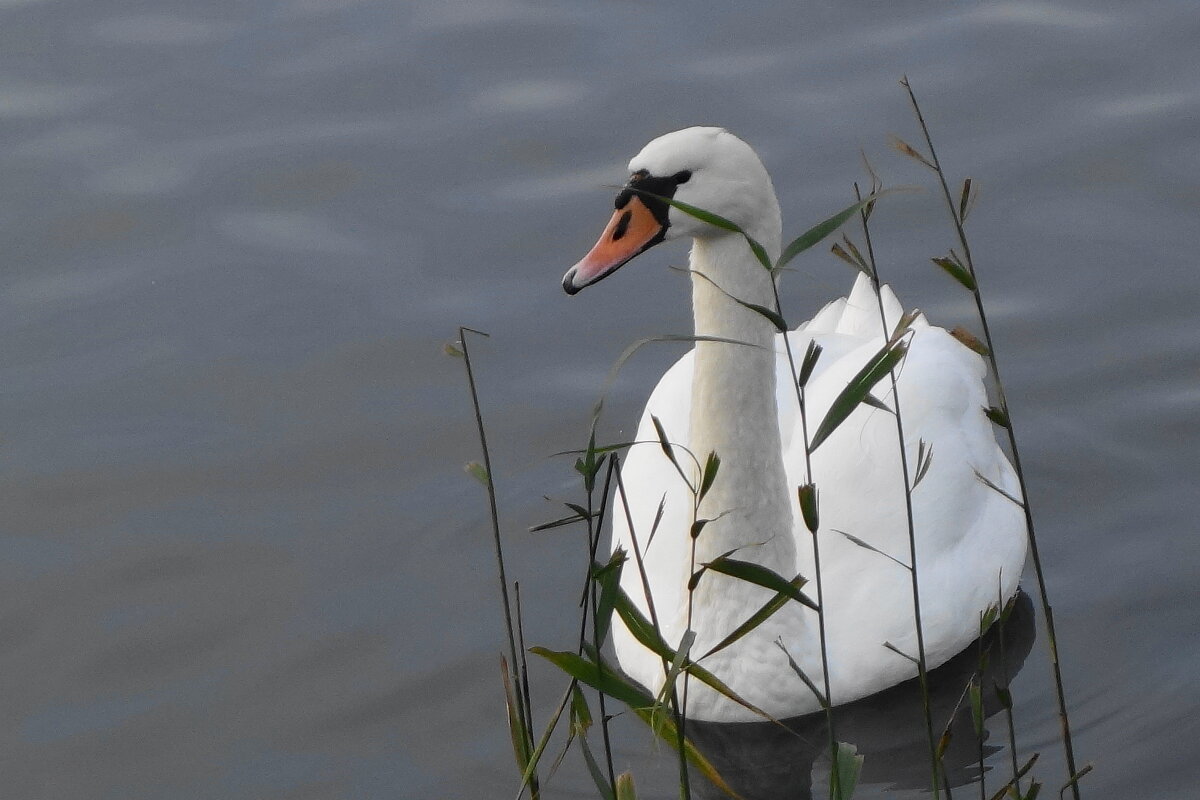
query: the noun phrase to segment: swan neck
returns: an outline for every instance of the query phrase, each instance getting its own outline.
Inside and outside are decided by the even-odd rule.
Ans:
[[[691,254],[693,298],[696,334],[739,342],[697,341],[693,379],[690,445],[696,457],[702,461],[713,451],[722,459],[717,479],[700,506],[700,518],[712,519],[697,541],[697,560],[707,560],[735,548],[742,548],[736,557],[761,563],[789,576],[795,567],[795,549],[777,413],[776,386],[775,328],[769,320],[731,298],[770,308],[775,306],[772,275],[759,263],[740,236],[729,235],[696,240]],[[778,254],[778,234],[763,244],[773,258]]]

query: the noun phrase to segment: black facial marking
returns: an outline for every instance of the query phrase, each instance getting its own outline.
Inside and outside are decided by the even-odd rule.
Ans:
[[[667,177],[659,177],[651,175],[645,170],[640,170],[631,175],[625,187],[618,195],[615,202],[615,208],[619,210],[624,208],[636,193],[663,228],[663,236],[668,223],[669,204],[659,198],[673,198],[678,185],[691,177],[691,172],[686,170]]]
[[[618,241],[626,234],[632,215],[632,211],[626,210],[622,215],[612,235],[612,241]]]

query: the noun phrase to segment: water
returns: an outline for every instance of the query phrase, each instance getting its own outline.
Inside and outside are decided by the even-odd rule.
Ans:
[[[743,3],[735,13],[682,3],[175,1],[0,0],[0,327],[0,697],[0,759],[7,796],[37,798],[359,798],[504,796],[514,782],[496,664],[503,642],[483,496],[461,467],[477,457],[461,366],[440,352],[461,323],[493,334],[475,345],[514,577],[521,579],[530,643],[570,647],[581,542],[569,534],[526,535],[523,527],[559,515],[541,496],[570,497],[569,469],[546,455],[579,444],[609,365],[631,340],[689,327],[682,247],[659,248],[592,293],[567,299],[560,276],[594,241],[629,156],[654,135],[697,122],[726,125],[756,146],[774,175],[791,232],[846,204],[863,149],[890,185],[928,181],[921,168],[887,150],[888,133],[918,139],[898,78],[907,73],[923,100],[946,164],[983,187],[970,229],[1032,487],[1081,762],[1095,762],[1085,797],[1189,798],[1199,778],[1196,620],[1198,383],[1195,319],[1200,96],[1200,17],[1192,0],[845,4]],[[971,320],[966,298],[926,260],[952,243],[935,194],[891,198],[876,217],[882,267],[906,300],[946,324]],[[1037,640],[1014,682],[1021,754],[1042,753],[1036,772],[1056,790],[1063,775],[1044,639]],[[608,404],[609,433],[630,428],[655,379],[679,351],[663,345],[640,353],[621,373]],[[673,797],[671,760],[622,719],[617,767],[634,769],[643,797]],[[850,286],[844,265],[816,254],[784,286],[795,320]],[[594,796],[579,757],[572,753],[550,786],[554,797]],[[861,797],[905,785],[875,748]],[[559,675],[533,665],[540,717],[562,689]],[[987,763],[1000,775],[1009,756],[1001,749]]]

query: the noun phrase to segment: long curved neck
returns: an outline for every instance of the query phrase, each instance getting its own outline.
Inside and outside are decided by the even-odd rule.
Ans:
[[[735,548],[742,548],[735,557],[758,562],[784,573],[795,568],[795,550],[777,412],[773,325],[763,316],[738,304],[731,297],[773,309],[775,303],[771,276],[755,258],[743,238],[732,234],[696,239],[691,255],[692,275],[695,334],[718,337],[746,343],[697,342],[693,379],[690,448],[701,461],[714,450],[722,460],[717,479],[700,507],[699,517],[712,519],[723,513],[727,515],[707,525],[696,542],[698,563]],[[780,250],[778,219],[760,240],[773,258]]]

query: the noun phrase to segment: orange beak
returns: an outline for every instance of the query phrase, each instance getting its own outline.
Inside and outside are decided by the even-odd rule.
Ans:
[[[645,250],[664,239],[666,228],[639,196],[633,195],[623,207],[616,210],[597,242],[587,255],[566,273],[563,280],[563,287],[566,292],[573,295],[585,287],[602,279]]]

